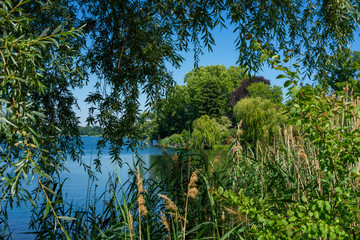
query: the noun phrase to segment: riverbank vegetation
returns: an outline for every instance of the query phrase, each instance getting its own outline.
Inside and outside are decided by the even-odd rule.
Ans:
[[[1,210],[0,214],[1,238],[12,238],[7,223],[7,209],[26,204],[32,211],[33,217],[28,228],[39,239],[317,239],[359,239],[360,231],[359,187],[360,175],[359,53],[349,47],[358,31],[359,10],[357,1],[294,1],[286,2],[256,1],[145,1],[141,0],[127,1],[79,0],[21,1],[0,1],[0,72],[0,166]],[[109,188],[84,206],[77,206],[65,201],[61,174],[68,160],[77,161],[95,182],[95,175],[101,173],[101,157],[103,149],[108,146],[111,163],[122,166],[121,153],[124,147],[135,151],[144,145],[138,140],[155,138],[185,148],[172,156],[165,151],[157,164],[146,168],[139,155],[126,184],[115,174],[109,181]],[[103,130],[97,144],[98,153],[92,167],[82,161],[83,152],[76,112],[77,103],[73,91],[87,83],[89,74],[96,74],[98,81],[86,100],[91,105],[87,122]],[[211,66],[199,68],[199,57],[205,48],[211,50],[215,43],[211,32],[218,26],[226,27],[230,22],[235,25],[236,47],[239,53],[239,67]],[[191,44],[194,48],[195,68],[184,77],[185,85],[176,86],[166,66],[180,67],[183,60],[181,51],[189,51]],[[265,63],[279,71],[278,79],[283,79],[287,98],[284,104],[280,87],[272,86],[266,78],[254,74]],[[140,93],[146,94],[148,111],[140,114],[138,101]],[[217,157],[210,159],[203,149],[221,149]],[[314,81],[314,86],[301,84],[304,76]],[[28,190],[28,184],[36,182],[36,189]],[[198,153],[185,150],[197,147]]]
[[[319,93],[316,97],[305,90],[300,89],[298,97],[294,100],[296,104],[291,111],[292,120],[283,125],[270,141],[266,135],[257,141],[254,148],[244,148],[241,144],[245,129],[237,128],[236,137],[226,159],[218,157],[211,161],[203,152],[194,155],[185,150],[170,156],[165,152],[156,165],[149,169],[141,168],[141,159],[134,168],[126,188],[122,188],[119,177],[115,175],[111,182],[111,197],[100,215],[91,206],[87,212],[72,206],[63,213],[72,216],[74,220],[66,223],[65,228],[73,238],[90,238],[153,239],[314,239],[357,239],[360,233],[359,204],[359,158],[360,116],[358,111],[360,100],[348,95],[327,95]],[[62,231],[48,231],[53,228],[53,217],[49,215],[45,220],[33,224],[33,228],[40,232],[58,238],[63,235]],[[39,220],[44,209],[39,209]]]

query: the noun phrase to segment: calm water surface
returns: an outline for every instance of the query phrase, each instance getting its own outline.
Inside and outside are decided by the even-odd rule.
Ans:
[[[99,195],[108,187],[107,184],[110,174],[112,174],[116,171],[120,177],[120,178],[123,183],[129,178],[128,174],[129,168],[126,162],[132,167],[135,160],[135,156],[134,152],[124,150],[121,155],[123,162],[123,167],[121,168],[115,166],[111,163],[109,154],[104,150],[101,160],[102,164],[102,173],[97,173],[98,180],[89,185],[89,178],[83,167],[80,167],[78,163],[70,162],[65,164],[70,172],[66,172],[62,173],[61,178],[66,180],[63,189],[65,202],[72,202],[79,207],[85,206],[88,187],[91,185],[92,195],[89,199],[94,199],[94,194]],[[11,210],[9,214],[9,225],[12,232],[13,239],[34,239],[34,235],[29,234],[25,234],[28,230],[28,226],[31,216],[30,209],[27,209],[25,205],[21,207]],[[97,137],[82,137],[84,144],[84,152],[83,161],[88,165],[92,164],[92,160],[96,157],[96,143],[98,139]],[[139,150],[139,153],[143,161],[148,165],[150,164],[150,160],[162,154],[162,150],[156,147],[148,146],[147,149]]]

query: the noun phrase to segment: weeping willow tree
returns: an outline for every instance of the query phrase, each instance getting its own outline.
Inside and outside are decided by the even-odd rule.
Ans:
[[[237,123],[241,122],[242,135],[241,138],[244,144],[249,144],[249,146],[255,146],[258,139],[259,140],[263,140],[270,141],[279,132],[279,128],[285,123],[286,117],[279,106],[272,101],[268,99],[263,99],[259,97],[248,97],[241,100],[236,104],[233,110],[234,116]]]
[[[193,122],[193,127],[194,129],[192,133],[192,137],[194,142],[194,146],[197,148],[212,148],[215,144],[219,144],[221,139],[222,128],[221,127],[216,121],[212,119],[207,115],[204,115],[197,119]]]

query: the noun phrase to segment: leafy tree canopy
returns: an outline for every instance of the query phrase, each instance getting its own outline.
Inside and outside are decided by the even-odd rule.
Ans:
[[[140,140],[150,141],[158,138],[157,134],[158,132],[158,125],[157,118],[154,113],[146,111],[142,113],[141,113],[138,118],[135,124],[135,126],[138,130],[140,132],[139,137]]]
[[[180,67],[183,60],[179,52],[193,49],[196,64],[204,47],[210,49],[215,43],[210,31],[219,26],[225,26],[229,21],[236,26],[234,34],[238,35],[236,46],[239,53],[239,65],[257,69],[260,65],[258,46],[260,42],[277,52],[282,51],[291,56],[298,56],[298,60],[310,71],[321,69],[335,51],[341,47],[345,48],[353,39],[359,17],[359,2],[354,0],[334,1],[269,1],[265,0],[255,1],[213,0],[209,1],[137,0],[119,1],[85,0],[72,1],[68,0],[31,1],[0,1],[0,16],[1,84],[0,92],[1,142],[6,147],[1,156],[6,164],[1,173],[11,182],[20,179],[21,174],[30,172],[31,164],[36,164],[38,172],[45,169],[51,172],[60,168],[62,160],[70,153],[73,160],[81,160],[81,140],[69,137],[79,135],[77,126],[79,122],[73,110],[77,103],[70,89],[84,85],[84,72],[81,63],[88,65],[89,72],[97,75],[99,79],[86,101],[92,105],[88,122],[105,129],[98,146],[99,150],[110,142],[111,159],[119,163],[121,148],[125,143],[123,137],[137,138],[139,133],[134,124],[139,114],[139,94],[144,93],[148,98],[148,104],[165,95],[167,89],[175,84],[165,64],[170,64],[175,67]],[[213,84],[208,96],[219,91],[224,92],[227,85]],[[77,29],[82,21],[87,23],[84,38]],[[8,190],[14,195],[18,186],[8,183]],[[14,166],[24,166],[24,171],[13,172]],[[132,149],[138,145],[136,140],[127,142]],[[83,14],[75,14],[78,7],[83,10]],[[30,152],[35,157],[38,162],[32,161]],[[24,161],[15,164],[14,159]],[[85,44],[85,39],[89,39],[89,44]]]
[[[177,85],[169,91],[169,95],[167,98],[158,100],[153,108],[158,116],[156,120],[158,124],[159,136],[162,138],[169,136],[175,133],[180,133],[184,130],[190,130],[192,122],[190,116],[190,111],[189,107],[190,97],[188,92],[188,88],[185,84],[181,86]]]
[[[245,74],[245,69],[233,66],[228,69],[222,65],[217,65],[215,66],[208,66],[195,69],[186,74],[184,80],[187,85],[190,98],[190,105],[192,113],[192,119],[198,118],[202,115],[208,115],[211,117],[217,117],[223,115],[229,111],[226,101],[229,95],[241,82]]]
[[[165,66],[167,62],[178,68],[183,60],[179,52],[194,49],[194,56],[196,64],[204,47],[210,49],[215,43],[211,33],[215,27],[224,26],[230,21],[236,27],[234,32],[237,36],[236,47],[239,53],[239,65],[257,69],[260,65],[259,57],[261,52],[251,50],[257,48],[260,42],[277,52],[282,51],[291,56],[295,56],[309,72],[321,68],[327,60],[327,53],[334,51],[339,46],[346,47],[352,40],[357,27],[358,11],[359,5],[357,1],[307,1],[303,0],[289,1],[269,1],[265,0],[255,1],[214,0],[210,1],[197,0],[193,1],[153,0],[112,1],[94,0],[79,0],[84,10],[84,19],[87,23],[89,36],[92,40],[87,57],[91,72],[96,74],[100,78],[95,90],[87,99],[89,103],[94,104],[93,113],[97,110],[99,114],[91,114],[88,120],[91,124],[97,122],[104,130],[104,137],[98,146],[105,146],[105,142],[110,140],[113,160],[119,159],[120,146],[124,144],[123,136],[128,133],[135,133],[136,129],[128,127],[135,121],[139,106],[138,99],[141,91],[148,96],[148,103],[164,95],[166,89],[174,83],[170,73]],[[130,147],[136,147],[135,142],[130,142]]]
[[[344,89],[348,84],[348,88],[353,91],[355,95],[359,96],[360,92],[360,81],[359,83],[360,75],[360,52],[347,49],[341,49],[333,55],[329,56],[329,60],[322,70],[316,76],[320,84],[322,84],[325,88],[329,88],[334,91],[338,93],[344,93]]]
[[[283,99],[283,95],[282,88],[279,86],[275,86],[271,87],[270,85],[262,83],[263,82],[260,82],[256,83],[252,83],[248,88],[249,96],[252,97],[260,97],[264,99],[269,99],[275,103],[280,104],[282,103]]]

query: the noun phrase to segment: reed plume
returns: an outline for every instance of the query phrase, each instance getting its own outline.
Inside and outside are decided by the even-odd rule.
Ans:
[[[169,222],[168,222],[165,214],[161,211],[160,210],[161,222],[164,226],[166,230],[168,233],[168,238],[171,239],[170,231],[170,227]]]
[[[134,227],[133,222],[133,218],[131,212],[130,211],[128,212],[129,216],[129,226],[130,234],[132,235],[134,231],[133,225]]]
[[[143,180],[141,176],[140,170],[138,168],[137,173],[137,178],[138,196],[138,201],[139,215],[140,217],[148,214],[148,212],[145,205],[146,202],[144,197],[143,194],[143,193],[147,193],[146,192],[143,186]]]
[[[197,171],[194,171],[190,179],[188,194],[188,198],[189,197],[193,199],[196,199],[196,197],[199,193],[199,189],[198,191],[196,183],[198,180]]]
[[[164,199],[165,204],[165,208],[166,210],[170,210],[169,214],[174,214],[178,211],[178,207],[175,205],[173,201],[169,199],[166,195],[160,194],[157,195]]]

